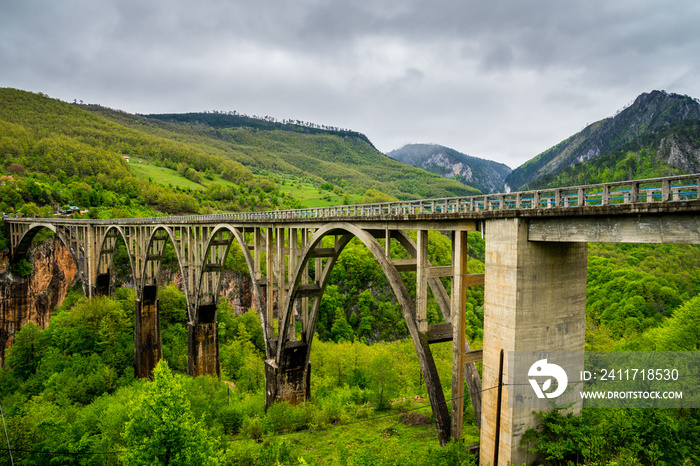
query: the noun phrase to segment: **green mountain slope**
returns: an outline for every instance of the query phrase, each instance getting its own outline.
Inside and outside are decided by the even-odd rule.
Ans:
[[[180,137],[195,145],[210,147],[250,168],[274,174],[310,177],[359,194],[371,189],[378,190],[400,199],[458,196],[477,194],[476,190],[453,180],[446,179],[398,162],[378,152],[364,135],[350,131],[301,126],[297,124],[279,123],[219,113],[196,113],[197,114],[149,115],[143,121],[159,131],[167,131],[174,137]]]
[[[201,114],[208,123],[187,123],[167,122],[92,105],[71,104],[40,94],[6,88],[0,90],[0,176],[6,177],[0,184],[0,212],[46,215],[66,205],[75,205],[99,217],[235,211],[323,206],[345,203],[378,201],[394,198],[442,197],[470,194],[475,191],[463,185],[396,162],[379,153],[363,135],[345,130],[276,123],[244,117],[233,119],[214,114]],[[234,123],[248,126],[228,127]]]
[[[240,163],[177,140],[152,135],[107,119],[76,106],[43,95],[11,89],[0,89],[0,175],[7,174],[0,186],[0,211],[13,212],[25,207],[25,214],[43,214],[67,204],[76,205],[84,209],[94,208],[93,215],[100,215],[99,210],[119,210],[106,215],[152,215],[157,212],[167,213],[208,212],[219,210],[245,210],[253,208],[273,208],[284,203],[295,205],[294,199],[281,195],[274,180],[254,175]],[[124,156],[141,158],[161,174],[169,174],[171,182],[135,172]],[[196,187],[180,185],[176,180],[189,181]]]
[[[451,178],[478,189],[485,193],[504,192],[504,179],[512,170],[504,164],[467,155],[447,147],[434,144],[409,144],[399,149],[389,152],[388,156],[401,162],[420,168],[447,178]]]
[[[649,134],[625,145],[620,149],[562,170],[555,174],[547,174],[531,183],[531,188],[593,184],[634,179],[643,179],[680,174],[700,172],[700,120],[690,120],[677,123],[655,133]]]
[[[557,145],[540,154],[516,169],[507,176],[506,182],[513,191],[526,189],[554,179],[561,173],[584,162],[591,161],[614,154],[616,158],[622,153],[631,149],[644,151],[651,155],[652,151],[665,164],[667,169],[675,168],[682,171],[694,171],[698,162],[690,160],[697,157],[697,148],[692,141],[696,138],[697,132],[693,133],[692,122],[700,120],[700,103],[691,97],[667,93],[663,91],[654,91],[639,96],[632,105],[612,117],[593,123],[580,132]],[[684,136],[674,136],[676,127],[683,131]],[[637,170],[628,170],[629,175]]]

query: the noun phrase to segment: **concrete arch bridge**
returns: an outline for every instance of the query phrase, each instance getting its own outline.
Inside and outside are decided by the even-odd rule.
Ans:
[[[135,314],[136,374],[147,378],[161,356],[157,280],[166,242],[172,243],[182,272],[188,308],[188,371],[190,375],[219,374],[217,310],[220,283],[226,257],[234,241],[240,245],[252,279],[255,304],[260,315],[266,347],[266,404],[275,400],[302,401],[309,395],[309,355],[322,295],[337,258],[353,237],[361,241],[378,261],[398,301],[422,369],[441,443],[462,436],[462,409],[465,383],[481,427],[481,464],[530,461],[528,453],[518,448],[521,434],[536,423],[533,415],[508,408],[508,396],[497,397],[494,387],[514,372],[507,364],[500,369],[500,351],[584,351],[587,253],[586,242],[681,243],[700,244],[700,174],[683,176],[501,194],[308,209],[229,214],[99,220],[44,218],[8,218],[13,262],[26,256],[33,237],[44,228],[51,230],[66,244],[76,263],[87,296],[109,294],[115,247],[120,238],[124,240],[135,280],[137,296]],[[485,285],[483,352],[470,350],[465,338],[465,289],[477,285]],[[452,403],[448,407],[430,348],[431,342],[453,341]],[[449,232],[452,239],[452,265],[432,266],[427,257],[429,231]],[[480,231],[486,238],[485,274],[467,274],[467,232]],[[426,316],[429,288],[436,299],[446,323],[429,326]],[[400,272],[416,271],[416,297],[410,296]],[[391,241],[399,242],[412,258],[400,259],[391,257]],[[479,376],[474,361],[483,360],[483,380]],[[296,341],[295,322],[301,321],[301,339]],[[451,286],[444,288],[442,277],[451,277]],[[279,318],[276,329],[272,315],[276,306]],[[415,242],[407,232],[415,230]]]

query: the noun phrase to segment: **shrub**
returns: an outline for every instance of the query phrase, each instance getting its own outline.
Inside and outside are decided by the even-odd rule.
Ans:
[[[285,402],[279,402],[273,404],[267,411],[264,422],[266,432],[271,432],[294,431],[304,429],[309,423],[313,416],[314,407],[310,404],[306,404],[299,406],[291,406]]]
[[[12,273],[20,277],[28,277],[31,273],[33,269],[32,265],[26,258],[22,258],[22,259],[12,266]]]
[[[243,422],[243,414],[239,408],[231,406],[226,406],[218,412],[218,419],[224,428],[225,433],[231,435],[235,434],[241,429]]]
[[[451,441],[446,446],[441,448],[431,449],[426,459],[425,464],[430,464],[436,466],[451,466],[455,465],[464,466],[475,466],[477,463],[477,457],[470,454],[463,443],[458,441]]]
[[[258,416],[253,416],[245,419],[241,428],[241,431],[244,436],[256,440],[261,439],[263,434],[263,423],[262,419]]]

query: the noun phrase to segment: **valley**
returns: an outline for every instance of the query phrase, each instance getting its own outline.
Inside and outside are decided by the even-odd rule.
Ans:
[[[43,273],[38,251],[24,270],[12,269],[6,253],[0,261],[4,303],[13,303],[2,310],[3,339],[14,344],[6,350],[0,381],[0,396],[16,450],[26,450],[21,464],[41,464],[41,450],[66,452],[56,461],[70,463],[78,452],[113,465],[128,461],[140,445],[135,425],[140,416],[133,400],[148,401],[163,391],[176,391],[192,439],[202,434],[213,440],[203,453],[189,443],[194,454],[203,454],[213,464],[476,464],[461,443],[440,449],[418,361],[396,300],[373,255],[354,239],[339,257],[321,302],[312,356],[311,399],[299,408],[282,403],[264,411],[264,357],[258,313],[234,308],[232,299],[222,299],[218,312],[222,378],[187,378],[186,300],[178,284],[178,262],[171,260],[161,272],[170,279],[159,291],[164,367],[153,383],[134,379],[133,293],[124,243],[117,244],[115,268],[122,266],[112,298],[85,299],[65,263],[52,275],[40,317],[28,304],[39,291],[27,284]],[[652,91],[613,118],[594,125],[512,171],[503,165],[493,183],[472,186],[396,162],[381,154],[359,132],[296,128],[229,119],[228,115],[138,116],[101,108],[63,103],[5,88],[0,93],[0,211],[48,217],[58,205],[71,204],[86,209],[85,218],[149,217],[165,214],[240,212],[471,195],[504,185],[532,188],[609,182],[696,171],[700,137],[692,99]],[[697,245],[613,245],[590,243],[588,249],[585,340],[587,350],[697,351],[700,283],[696,275],[700,259]],[[568,417],[555,410],[532,445],[553,463],[583,456],[590,464],[641,463],[691,464],[699,458],[700,422],[696,409],[638,410],[585,410],[582,417]],[[482,286],[469,288],[465,308],[467,338],[473,349],[482,347],[484,292]],[[428,255],[433,266],[450,265],[450,238],[437,232],[430,234]],[[469,272],[483,273],[485,240],[477,233],[468,234]],[[451,379],[451,343],[433,345],[437,370],[446,381]],[[478,443],[478,431],[468,397],[464,398],[465,444]],[[244,287],[247,271],[240,266],[241,251],[233,247],[226,267]],[[432,324],[445,322],[432,293],[427,304],[427,321]],[[33,249],[50,248],[48,255],[60,253],[60,242],[41,236]],[[393,258],[408,258],[407,251],[395,242],[389,245]],[[402,272],[410,293],[415,296],[415,272]],[[8,237],[3,224],[0,250],[8,250]],[[446,400],[451,398],[450,384],[444,383]]]

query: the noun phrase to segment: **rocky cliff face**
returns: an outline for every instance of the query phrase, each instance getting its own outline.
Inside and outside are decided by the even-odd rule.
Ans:
[[[4,362],[4,352],[12,343],[14,333],[27,323],[32,322],[44,329],[48,324],[56,306],[62,302],[77,276],[77,268],[68,250],[58,238],[50,238],[31,250],[29,259],[33,266],[31,274],[26,277],[17,277],[9,272],[10,260],[7,252],[0,253],[0,362]]]
[[[226,269],[222,278],[221,289],[221,294],[232,306],[236,314],[244,313],[249,309],[254,309],[253,291],[250,277],[237,274],[232,271]]]
[[[670,166],[680,169],[684,173],[696,173],[700,172],[700,147],[692,141],[682,135],[673,134],[661,140],[659,147],[658,152],[662,159],[667,161]]]
[[[221,282],[220,299],[225,299],[232,307],[236,314],[241,314],[255,308],[253,297],[253,289],[251,280],[249,276],[237,274],[230,270],[224,270]],[[179,290],[184,292],[184,287],[182,283],[181,275],[179,271],[173,273],[168,270],[163,270],[160,277],[161,283],[166,283],[175,285]]]

